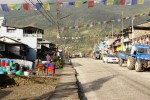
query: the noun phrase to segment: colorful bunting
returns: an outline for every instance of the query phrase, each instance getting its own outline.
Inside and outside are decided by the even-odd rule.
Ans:
[[[46,10],[50,10],[50,5],[55,5],[53,4],[61,6],[64,5],[68,5],[77,7],[81,7],[83,3],[84,4],[87,4],[88,6],[88,8],[93,7],[94,7],[95,4],[100,3],[100,1],[101,1],[102,4],[107,5],[130,5],[143,4],[144,2],[144,0],[81,0],[82,1],[78,1],[64,2],[50,2],[40,3],[36,3],[35,5],[27,3],[21,4],[1,4],[1,7],[4,12],[9,12],[11,10],[21,10],[22,7],[24,10],[41,10],[39,9],[44,8]]]
[[[120,0],[119,4],[121,5],[125,5],[125,0]]]
[[[119,0],[114,0],[113,5],[119,5]]]
[[[23,4],[24,11],[25,10],[30,10],[30,6],[29,3],[27,3]]]
[[[9,9],[12,10],[16,10],[16,4],[8,4]]]
[[[41,3],[36,3],[36,9],[39,10],[43,7],[43,4]]]
[[[144,4],[144,0],[138,0],[138,4]]]
[[[76,3],[75,1],[75,7],[81,7],[82,6],[82,2],[81,1],[77,1]]]
[[[132,5],[136,5],[137,4],[137,0],[132,0]]]
[[[70,6],[75,5],[75,2],[69,2],[69,4]]]
[[[113,5],[113,1],[115,0],[107,0],[106,6],[107,5]]]
[[[50,3],[44,3],[43,6],[44,10],[50,10]]]
[[[93,22],[89,24],[85,24],[74,26],[64,27],[64,30],[71,29],[75,29],[88,28],[99,25],[101,26],[103,24],[110,24],[114,22],[115,22],[115,20],[108,20],[101,22],[97,22],[95,23]],[[135,15],[134,18],[136,18],[143,15],[149,15],[150,12],[146,13],[143,13]],[[124,17],[123,20],[125,20],[133,18],[134,17]],[[121,22],[122,19],[117,19],[116,21],[119,22]]]
[[[7,4],[1,4],[1,7],[4,12],[9,12],[9,6],[8,8]]]
[[[21,10],[22,6],[21,4],[16,4],[16,10]]]
[[[93,7],[94,7],[94,1],[88,1],[88,8]]]

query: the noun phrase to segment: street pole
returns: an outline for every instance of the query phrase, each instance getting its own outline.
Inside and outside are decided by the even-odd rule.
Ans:
[[[112,40],[113,38],[113,30],[114,32],[113,27],[113,22],[112,25]]]
[[[132,45],[134,45],[134,16],[132,19]]]

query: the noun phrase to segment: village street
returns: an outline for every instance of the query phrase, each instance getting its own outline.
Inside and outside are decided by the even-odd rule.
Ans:
[[[81,98],[81,100],[124,100],[150,100],[150,71],[140,72],[135,72],[135,70],[129,70],[125,67],[119,67],[119,65],[117,64],[110,64],[104,63],[100,60],[96,60],[89,58],[73,58],[72,61],[73,65],[77,72],[77,77],[82,88],[85,96],[85,98]]]

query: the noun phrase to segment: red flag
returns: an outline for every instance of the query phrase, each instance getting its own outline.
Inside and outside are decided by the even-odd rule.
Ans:
[[[121,5],[125,5],[125,1],[127,0],[120,0],[119,4]]]
[[[88,1],[88,8],[95,6],[94,5],[94,1]]]
[[[29,3],[24,3],[23,6],[24,10],[30,10],[30,6]]]
[[[64,3],[62,2],[56,2],[57,5],[62,5]]]

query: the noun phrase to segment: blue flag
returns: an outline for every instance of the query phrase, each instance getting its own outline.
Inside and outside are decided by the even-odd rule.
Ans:
[[[38,11],[39,10],[42,8],[42,3],[36,3],[36,7]]]
[[[8,8],[7,4],[1,4],[1,7],[4,12],[9,12],[9,6]]]
[[[136,5],[137,4],[137,0],[132,0],[132,5]]]
[[[69,5],[75,5],[75,2],[69,2]]]
[[[107,1],[108,0],[101,0],[101,3],[105,5]]]

